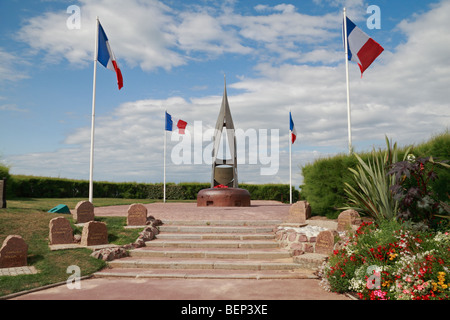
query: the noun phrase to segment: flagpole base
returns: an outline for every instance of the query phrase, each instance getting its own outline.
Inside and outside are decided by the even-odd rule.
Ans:
[[[239,188],[229,188],[226,187],[222,188],[211,188],[203,189],[198,192],[197,199],[197,207],[205,207],[209,206],[214,207],[249,207],[251,204],[251,198],[250,194],[247,190]]]

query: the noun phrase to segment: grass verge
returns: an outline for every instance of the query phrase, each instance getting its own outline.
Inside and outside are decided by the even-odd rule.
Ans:
[[[47,199],[28,198],[8,200],[6,209],[0,209],[0,246],[8,235],[16,234],[22,236],[28,246],[28,266],[33,266],[40,272],[32,275],[0,276],[0,296],[2,296],[51,284],[66,281],[71,274],[66,272],[68,266],[77,265],[81,271],[81,276],[87,276],[107,266],[104,261],[90,257],[92,251],[84,248],[67,250],[53,251],[49,250],[49,221],[58,216],[65,216],[70,222],[75,234],[81,234],[82,228],[75,226],[71,214],[52,213],[46,212],[59,204],[66,204],[72,211],[78,202],[85,199],[72,198],[68,199]],[[126,229],[122,227],[126,225],[126,217],[96,217],[95,220],[105,222],[107,226],[109,243],[121,245],[134,242],[141,230],[137,229]],[[123,199],[104,199],[95,199],[95,206],[127,205],[138,202],[143,203],[155,202],[151,200]]]

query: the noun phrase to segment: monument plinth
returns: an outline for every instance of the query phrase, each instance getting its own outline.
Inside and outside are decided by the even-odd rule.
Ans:
[[[234,126],[227,98],[226,83],[225,83],[222,103],[215,129],[212,156],[212,167],[211,188],[200,190],[197,196],[197,206],[218,206],[223,207],[228,206],[235,207],[250,206],[250,193],[244,189],[238,188],[237,162],[236,139]],[[222,159],[218,158],[218,154],[221,143],[222,133],[224,128],[226,128],[226,137],[229,143],[222,146],[228,145],[231,157],[230,159]],[[227,154],[224,149],[223,155]]]
[[[250,194],[247,190],[239,188],[209,188],[207,189],[203,189],[198,192],[197,199],[197,206],[200,207],[207,206],[230,207],[245,207],[250,206]]]

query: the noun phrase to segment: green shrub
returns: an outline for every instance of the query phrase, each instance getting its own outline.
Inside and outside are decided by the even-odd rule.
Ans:
[[[303,185],[300,186],[301,190],[301,198],[306,200],[310,203],[313,215],[328,216],[333,219],[340,213],[338,208],[342,207],[345,200],[345,194],[344,187],[345,182],[351,183],[352,179],[352,173],[347,169],[356,167],[357,161],[355,157],[342,154],[333,157],[320,159],[316,160],[314,163],[305,165],[302,169],[302,173],[304,178]]]
[[[417,157],[432,157],[436,161],[450,160],[450,134],[448,130],[444,133],[440,134],[433,137],[426,143],[424,143],[416,147],[413,147],[412,153]],[[448,186],[450,185],[450,170],[442,167],[435,167],[435,173],[439,178],[435,180],[430,182],[430,186],[434,193],[438,195],[440,201],[449,201],[449,190]]]
[[[345,182],[355,188],[356,184],[353,182],[352,175],[348,168],[356,168],[358,161],[353,155],[341,154],[331,157],[318,159],[312,163],[306,165],[302,167],[303,183],[300,187],[301,191],[301,199],[306,200],[310,203],[313,215],[318,215],[327,216],[333,218],[337,217],[340,212],[339,208],[343,207],[346,202],[346,194],[344,190]],[[398,149],[398,158],[404,158],[407,149],[411,147],[411,152],[418,157],[426,157],[431,156],[438,160],[450,159],[450,135],[448,131],[430,139],[429,141],[415,146],[405,146]],[[430,187],[440,196],[440,200],[448,202],[449,198],[448,191],[448,186],[450,183],[450,172],[437,167],[436,172],[440,178],[430,183]],[[358,156],[366,163],[372,154],[368,152],[359,152]]]
[[[5,166],[0,163],[0,179],[6,178],[7,180],[10,177],[9,172],[9,167]]]
[[[12,198],[58,198],[89,197],[89,182],[84,180],[74,180],[68,179],[13,175],[7,185],[8,194],[7,197]],[[94,193],[94,198],[117,198],[140,199],[163,199],[164,195],[163,183],[152,184],[131,182],[118,183],[99,181],[94,181],[93,185]],[[267,184],[261,185],[245,184],[241,184],[240,187],[248,190],[251,194],[252,200],[275,200],[285,202],[289,202],[289,185],[277,184]],[[196,200],[198,191],[210,187],[210,183],[166,183],[166,200]],[[293,202],[299,200],[299,191],[294,189],[293,192]]]

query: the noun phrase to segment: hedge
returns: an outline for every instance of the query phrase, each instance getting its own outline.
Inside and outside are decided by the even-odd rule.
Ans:
[[[89,193],[89,182],[85,180],[77,180],[57,178],[41,177],[17,175],[11,175],[7,183],[7,198],[63,198],[88,197]],[[141,199],[163,199],[163,183],[150,184],[144,183],[133,183],[95,182],[94,180],[93,187],[94,193],[93,198],[118,198]],[[281,184],[266,184],[262,185],[246,184],[240,184],[239,187],[249,191],[253,200],[275,200],[285,202],[289,202],[289,185]],[[209,183],[166,183],[166,199],[171,200],[196,200],[198,191],[210,187]],[[293,189],[293,201],[297,201],[299,197],[298,190]]]
[[[356,184],[351,173],[347,168],[355,168],[357,164],[356,156],[345,154],[339,154],[332,157],[319,159],[302,167],[303,183],[300,187],[300,195],[301,199],[306,200],[310,203],[313,216],[316,215],[326,216],[330,218],[336,218],[346,201],[346,195],[344,191],[345,181],[356,188]],[[450,160],[450,134],[446,132],[432,138],[427,142],[414,146],[399,147],[399,159],[402,158],[408,147],[411,147],[410,153],[414,154],[417,157],[425,157],[432,156],[439,160]],[[448,201],[448,186],[450,183],[450,173],[448,169],[442,169],[438,167],[436,169],[439,179],[430,184],[434,192],[440,196],[440,200],[444,201]],[[372,152],[357,153],[365,162],[372,156]],[[379,150],[376,152],[384,152],[384,150]]]

